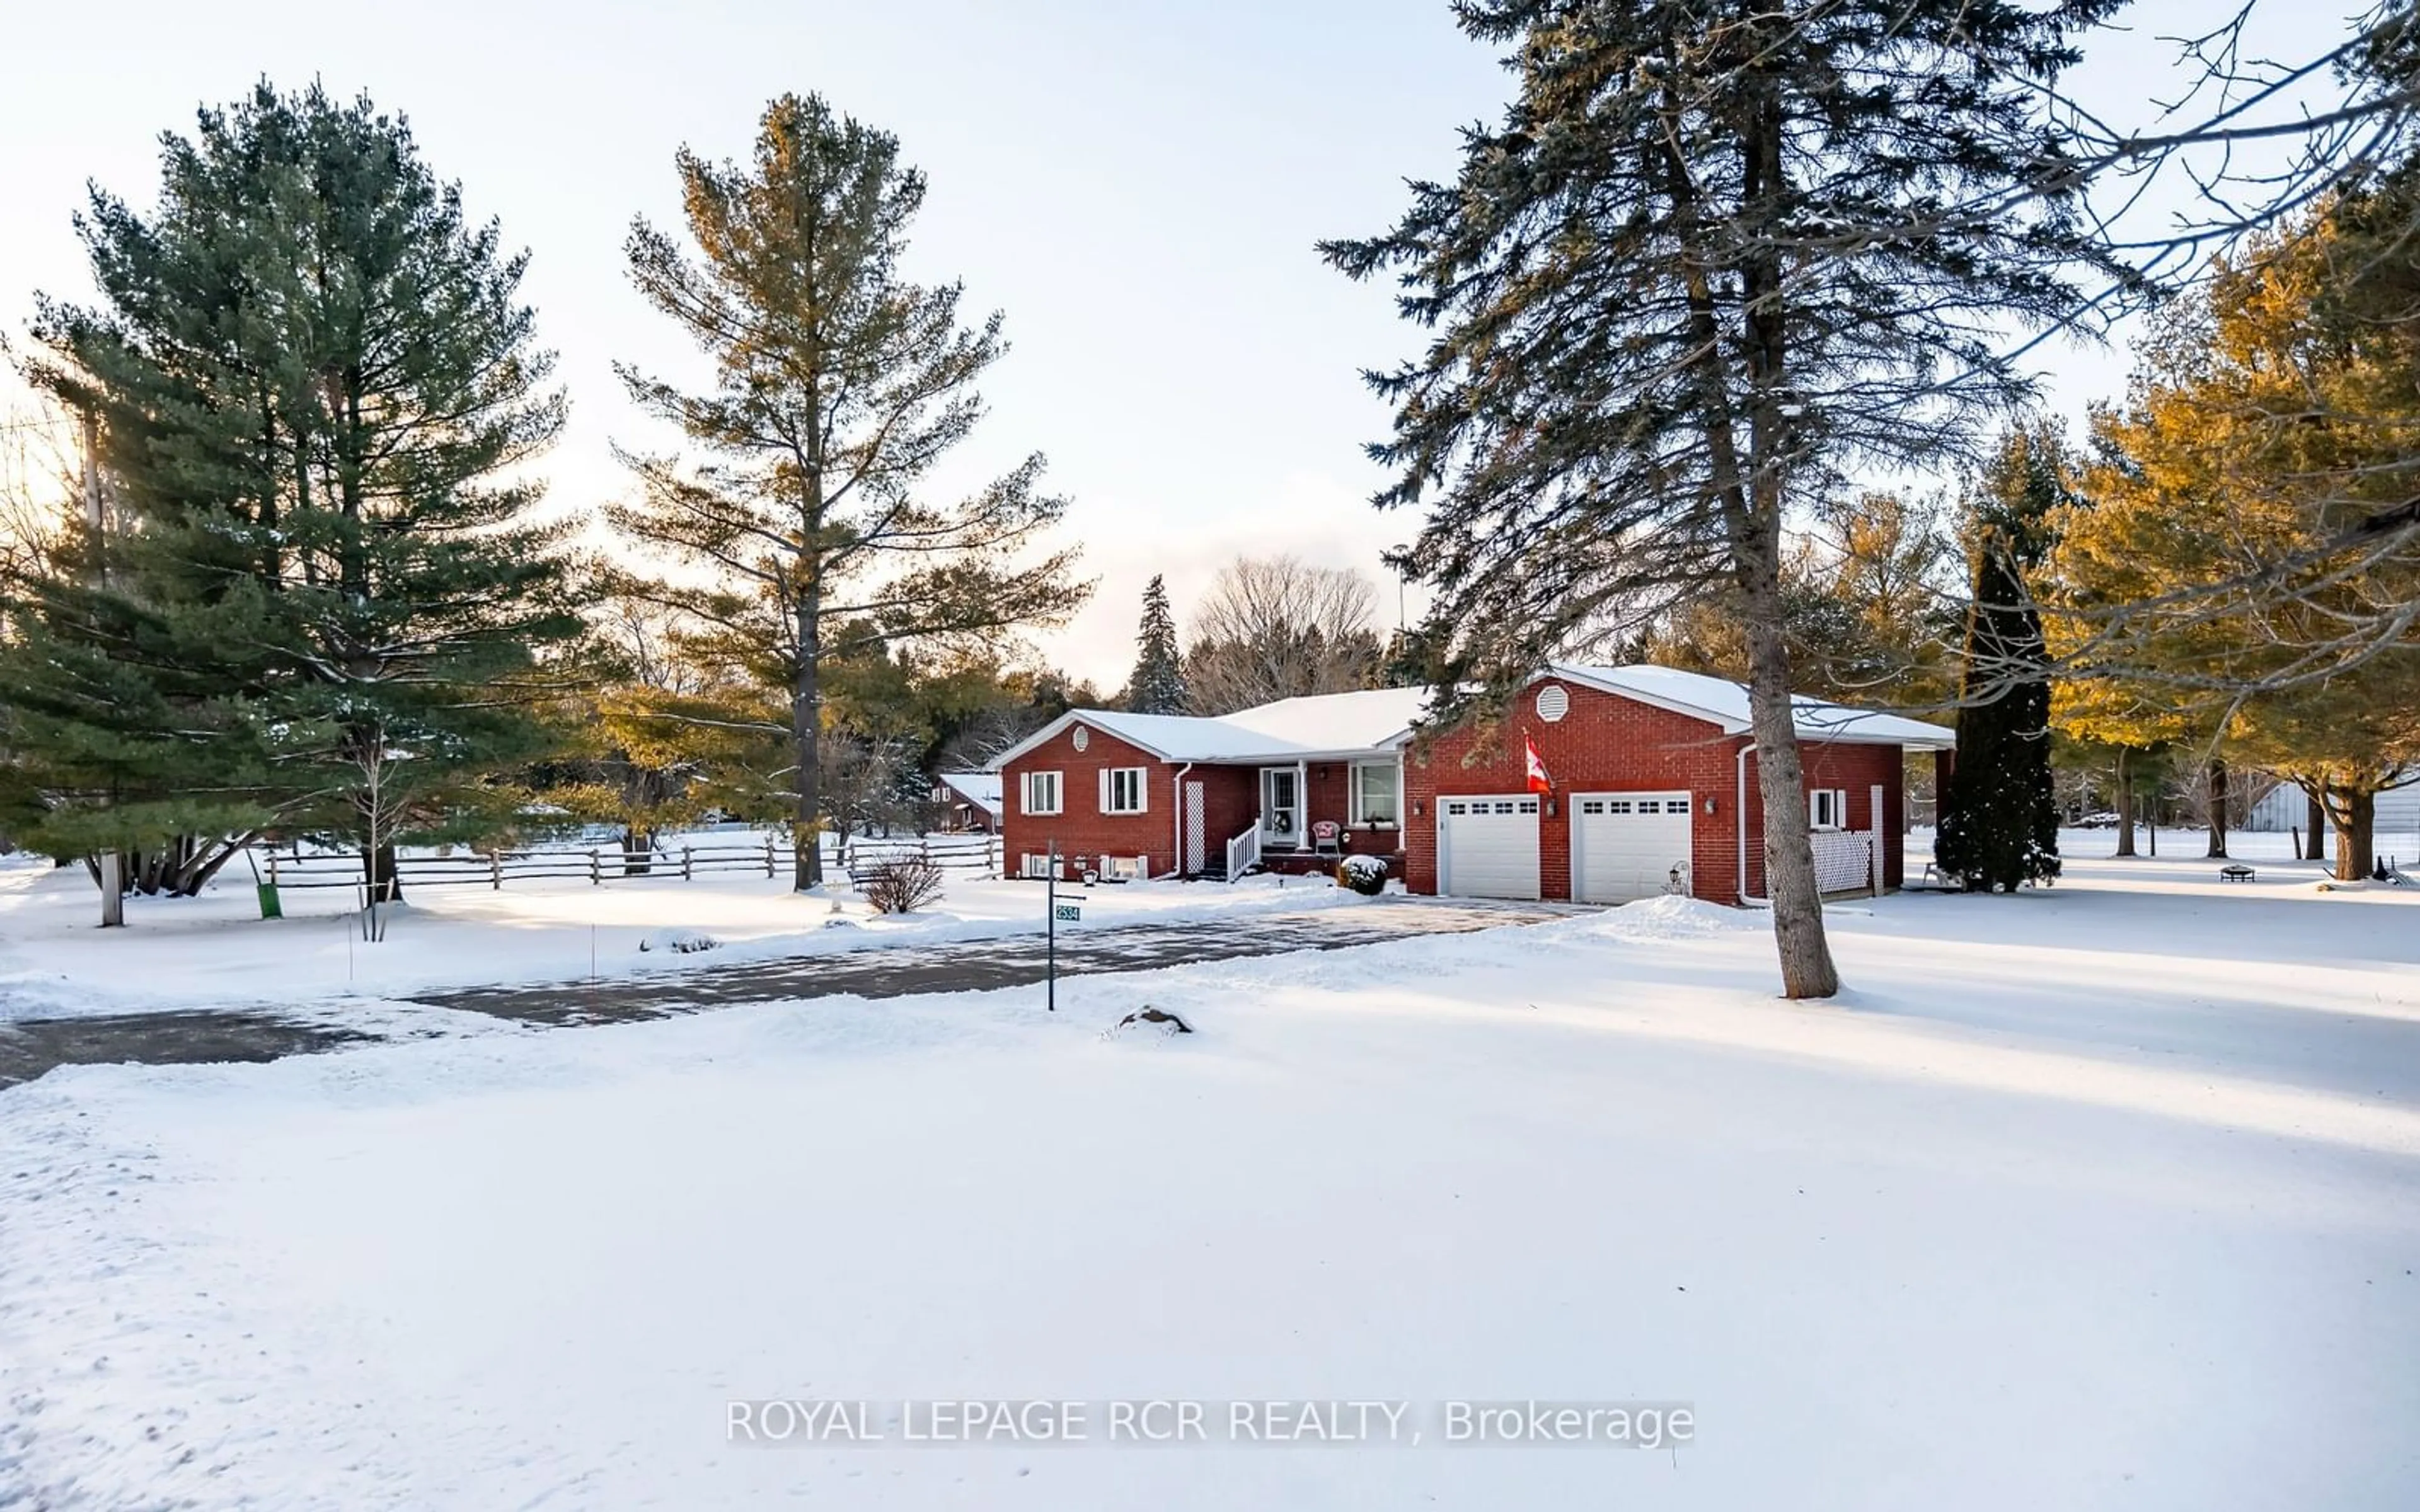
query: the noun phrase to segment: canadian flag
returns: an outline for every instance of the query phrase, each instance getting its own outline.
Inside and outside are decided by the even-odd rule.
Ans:
[[[1526,767],[1528,791],[1536,794],[1551,793],[1552,783],[1549,773],[1531,738],[1525,736]]]

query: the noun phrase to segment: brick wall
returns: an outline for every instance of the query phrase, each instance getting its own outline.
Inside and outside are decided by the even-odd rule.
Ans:
[[[1696,895],[1723,903],[1736,899],[1735,752],[1741,742],[1709,722],[1583,687],[1549,679],[1522,691],[1495,735],[1492,751],[1482,748],[1476,731],[1444,734],[1406,762],[1405,876],[1412,891],[1434,892],[1436,887],[1436,800],[1439,796],[1526,793],[1525,738],[1534,742],[1554,783],[1555,815],[1541,814],[1542,895],[1553,900],[1571,896],[1570,795],[1604,791],[1688,791],[1692,797],[1692,870]],[[1562,687],[1569,697],[1569,710],[1559,721],[1548,722],[1536,716],[1536,696],[1547,687]],[[1703,811],[1709,796],[1715,800],[1715,813]]]
[[[1257,767],[1196,765],[1187,779],[1202,782],[1204,823],[1204,860],[1213,872],[1223,868],[1226,844],[1256,822],[1259,810],[1258,771]]]
[[[1739,757],[1748,738],[1725,734],[1713,723],[1552,678],[1521,693],[1487,751],[1475,731],[1445,734],[1407,761],[1404,873],[1412,891],[1434,892],[1436,887],[1436,800],[1439,796],[1525,793],[1524,739],[1534,742],[1554,783],[1555,814],[1540,814],[1541,891],[1548,900],[1571,897],[1570,796],[1589,792],[1687,791],[1692,798],[1692,880],[1696,896],[1726,903],[1739,901]],[[1809,787],[1847,788],[1851,827],[1872,825],[1870,787],[1879,782],[1885,789],[1883,825],[1886,886],[1897,887],[1902,881],[1903,764],[1899,746],[1809,744],[1802,748]],[[1753,755],[1745,761],[1749,884],[1761,895],[1763,875],[1761,810]],[[1549,686],[1562,686],[1570,701],[1567,714],[1555,723],[1537,717],[1536,696]]]
[[[1904,766],[1902,748],[1895,745],[1803,742],[1800,749],[1807,789],[1844,788],[1848,795],[1848,826],[1853,830],[1874,826],[1870,788],[1879,783],[1884,789],[1881,838],[1886,887],[1897,887],[1903,883]],[[1756,896],[1764,896],[1763,825],[1758,789],[1758,763],[1752,754],[1746,762],[1750,809],[1748,875]]]
[[[1175,867],[1176,813],[1171,768],[1156,757],[1098,728],[1074,724],[1003,766],[1003,838],[1006,873],[1019,875],[1025,853],[1042,853],[1054,838],[1071,876],[1077,871],[1075,857],[1147,856],[1150,874],[1165,873]],[[1146,810],[1139,815],[1112,815],[1100,812],[1100,774],[1109,768],[1140,766],[1146,771]],[[1024,773],[1053,770],[1063,773],[1063,811],[1056,815],[1028,815],[1024,810]],[[1087,748],[1076,751],[1073,738],[1078,728],[1087,730]]]
[[[1354,826],[1352,821],[1352,789],[1354,763],[1344,761],[1310,763],[1308,777],[1308,816],[1304,837],[1307,844],[1310,839],[1309,824],[1330,820],[1342,827],[1339,841],[1344,853],[1393,857],[1403,849],[1403,830]]]

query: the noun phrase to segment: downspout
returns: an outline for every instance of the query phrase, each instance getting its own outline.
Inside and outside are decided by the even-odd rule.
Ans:
[[[1185,876],[1185,856],[1184,779],[1195,764],[1187,761],[1175,772],[1171,784],[1171,811],[1173,823],[1171,875],[1181,879]]]
[[[1750,895],[1746,887],[1747,869],[1747,826],[1745,762],[1754,748],[1751,741],[1742,745],[1736,756],[1736,789],[1734,816],[1737,848],[1736,893],[1743,907],[1770,907],[1770,899]]]

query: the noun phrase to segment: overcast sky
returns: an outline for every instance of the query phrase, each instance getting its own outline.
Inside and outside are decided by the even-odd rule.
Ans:
[[[1350,285],[1314,256],[1316,238],[1380,230],[1403,208],[1402,178],[1451,172],[1457,125],[1498,111],[1509,84],[1489,54],[1455,32],[1441,0],[1228,0],[1178,7],[1104,0],[930,0],[911,8],[840,0],[689,0],[681,6],[442,0],[376,8],[221,1],[19,8],[8,23],[9,83],[0,98],[0,321],[20,337],[35,289],[81,299],[90,287],[70,223],[88,177],[142,206],[157,192],[157,137],[265,75],[290,89],[314,78],[408,116],[428,162],[534,255],[526,288],[573,400],[573,423],[549,468],[557,506],[585,510],[625,488],[607,445],[671,446],[624,402],[610,367],[619,358],[684,377],[694,359],[625,283],[618,246],[633,214],[676,224],[674,147],[744,157],[763,100],[783,91],[821,91],[839,108],[896,133],[931,184],[911,262],[919,278],[963,278],[971,308],[1005,310],[1014,349],[986,386],[992,412],[954,471],[963,481],[1041,449],[1099,593],[1068,630],[1043,638],[1044,655],[1113,691],[1130,664],[1139,594],[1152,572],[1166,573],[1180,615],[1228,557],[1281,550],[1371,573],[1392,625],[1396,594],[1377,554],[1411,528],[1365,502],[1379,478],[1358,449],[1386,429],[1357,372],[1412,349],[1382,290]],[[2156,34],[2214,20],[2217,0],[2155,0],[2101,50],[2083,85],[2128,117],[2174,79]],[[2048,353],[2055,406],[2070,415],[2123,384],[2123,352]]]

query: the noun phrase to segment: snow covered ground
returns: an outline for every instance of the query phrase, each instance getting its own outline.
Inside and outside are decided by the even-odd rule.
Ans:
[[[2161,861],[2076,860],[2061,885],[2008,899],[1910,894],[1833,911],[1849,994],[1820,1007],[1777,1003],[1762,919],[1672,899],[1515,930],[1066,982],[1052,1018],[1031,993],[766,1005],[628,1026],[440,1039],[238,1068],[73,1068],[0,1094],[0,1507],[1181,1507],[2410,1508],[2420,1484],[2420,901],[2408,888],[2316,892],[2311,867],[2264,862],[2253,886],[2227,885],[2164,834]],[[1688,1447],[1478,1447],[1442,1443],[1453,1400],[1688,1403]],[[1084,1444],[907,1443],[897,1404],[969,1398],[1092,1402]],[[1233,1400],[1404,1402],[1401,1437],[1354,1444],[1228,1443]],[[873,1401],[882,1446],[732,1444],[732,1400]],[[1211,1443],[1107,1443],[1111,1401],[1203,1402]],[[1184,1012],[1193,1037],[1105,1032],[1144,1002]]]
[[[386,940],[364,943],[351,896],[340,888],[286,891],[283,918],[261,919],[251,873],[239,865],[194,899],[130,898],[124,931],[99,930],[94,887],[82,869],[54,867],[43,857],[0,857],[0,1020],[185,1007],[303,1005],[344,1018],[349,1004],[370,1013],[379,1000],[442,988],[508,982],[571,980],[863,947],[988,937],[1044,929],[1045,889],[1040,884],[953,878],[939,901],[911,916],[876,916],[843,884],[826,894],[799,895],[760,872],[615,879],[597,887],[582,878],[509,882],[499,891],[481,886],[410,887],[408,906],[390,911]],[[1240,885],[1152,883],[1068,887],[1068,899],[1084,904],[1076,930],[1279,907],[1294,909],[1354,901],[1323,879],[1255,877]],[[670,937],[702,934],[719,942],[715,949],[686,955],[661,948]]]

